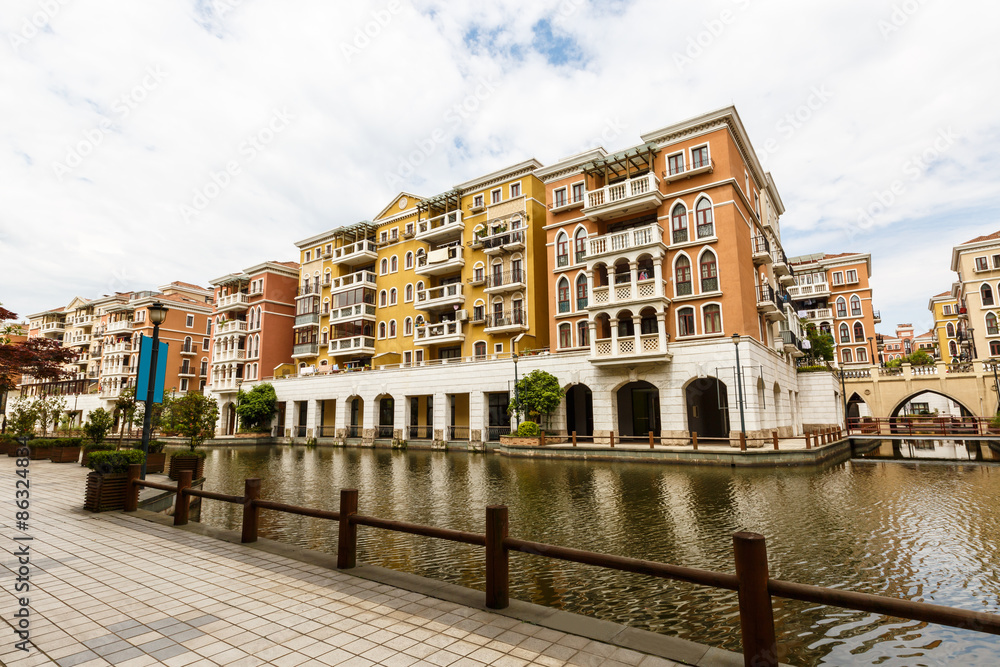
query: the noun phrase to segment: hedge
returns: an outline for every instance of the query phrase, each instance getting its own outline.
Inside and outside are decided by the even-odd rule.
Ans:
[[[44,449],[58,447],[76,447],[81,446],[83,442],[83,438],[40,438],[31,440],[26,445],[31,449]]]
[[[123,473],[127,471],[130,464],[142,464],[144,460],[144,456],[142,452],[138,450],[127,450],[109,451],[97,451],[90,454],[88,461],[88,467],[103,474]]]

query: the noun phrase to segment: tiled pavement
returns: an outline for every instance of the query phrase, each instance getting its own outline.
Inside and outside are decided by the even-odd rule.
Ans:
[[[33,644],[28,653],[16,649],[12,623],[17,604],[14,591],[14,534],[25,535],[14,527],[15,460],[0,456],[0,541],[2,548],[0,575],[0,665],[123,666],[279,665],[406,666],[529,665],[675,665],[668,660],[434,598],[314,565],[118,513],[95,515],[81,510],[86,470],[76,465],[34,461],[30,463],[31,637]]]

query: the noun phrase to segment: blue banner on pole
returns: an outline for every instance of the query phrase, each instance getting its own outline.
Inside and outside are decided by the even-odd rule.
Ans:
[[[149,380],[150,362],[152,351],[152,341],[151,337],[141,336],[140,341],[140,351],[139,366],[137,374],[136,400],[145,402],[147,397]],[[163,395],[169,346],[166,342],[159,340],[158,345],[157,364],[154,387],[154,404],[163,402]]]

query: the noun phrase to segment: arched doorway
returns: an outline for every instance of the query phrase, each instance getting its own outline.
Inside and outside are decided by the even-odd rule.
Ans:
[[[618,413],[618,433],[623,436],[644,436],[651,431],[658,434],[660,430],[660,415],[659,390],[653,385],[645,381],[630,382],[617,391]]]
[[[586,385],[578,384],[573,386],[566,392],[567,433],[575,432],[580,436],[593,436],[593,400],[591,390]]]
[[[349,418],[348,437],[357,438],[362,437],[363,419],[363,400],[356,396],[350,399],[349,406]]]
[[[730,429],[727,387],[723,382],[713,377],[693,379],[686,387],[685,392],[689,430],[698,434],[699,437],[712,438],[728,438]]]
[[[394,399],[390,396],[386,396],[379,399],[378,438],[392,438],[394,425]]]
[[[225,433],[227,435],[235,435],[237,428],[237,414],[235,405],[233,403],[229,403],[226,411],[227,417]]]

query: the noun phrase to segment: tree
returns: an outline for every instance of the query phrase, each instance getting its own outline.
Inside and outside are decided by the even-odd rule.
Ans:
[[[113,416],[103,408],[97,408],[88,414],[88,420],[83,427],[86,434],[95,444],[101,444],[109,431],[113,428]]]
[[[16,341],[12,339],[22,333],[19,326],[4,324],[9,320],[15,319],[17,314],[0,307],[0,391],[9,391],[15,389],[22,375],[27,375],[40,380],[57,380],[70,377],[73,371],[65,366],[76,360],[78,354],[71,348],[66,348],[57,340],[39,337]]]
[[[120,429],[118,443],[120,449],[124,437],[126,422],[131,430],[133,422],[142,420],[143,416],[143,405],[136,400],[135,391],[135,387],[129,387],[122,390],[115,403],[115,411],[118,413],[120,421]]]
[[[189,392],[182,397],[171,402],[170,409],[170,419],[173,428],[182,436],[189,439],[189,447],[192,452],[206,439],[213,435],[219,415],[218,403],[214,399],[197,392]]]
[[[65,397],[49,395],[44,395],[37,397],[33,403],[33,407],[37,420],[42,432],[42,436],[46,436],[50,422],[54,427],[58,422],[58,416],[66,408],[66,402]]]
[[[529,420],[537,422],[552,413],[561,403],[563,396],[563,392],[558,380],[555,376],[545,371],[535,370],[519,380],[516,386],[515,398],[511,402],[507,412],[523,412]]]
[[[237,413],[240,419],[240,424],[243,429],[254,431],[266,430],[277,411],[277,400],[276,393],[272,385],[268,383],[255,385],[249,392],[239,391]]]
[[[931,365],[935,363],[935,358],[924,349],[919,349],[914,351],[907,357],[907,361],[912,365],[917,366]]]
[[[30,437],[33,433],[35,424],[38,418],[34,407],[34,403],[25,397],[20,397],[14,401],[10,409],[8,424],[18,438]]]
[[[807,339],[810,343],[809,354],[811,364],[816,364],[817,361],[832,361],[834,357],[834,340],[832,335],[819,329],[814,324],[801,320],[805,327]]]

